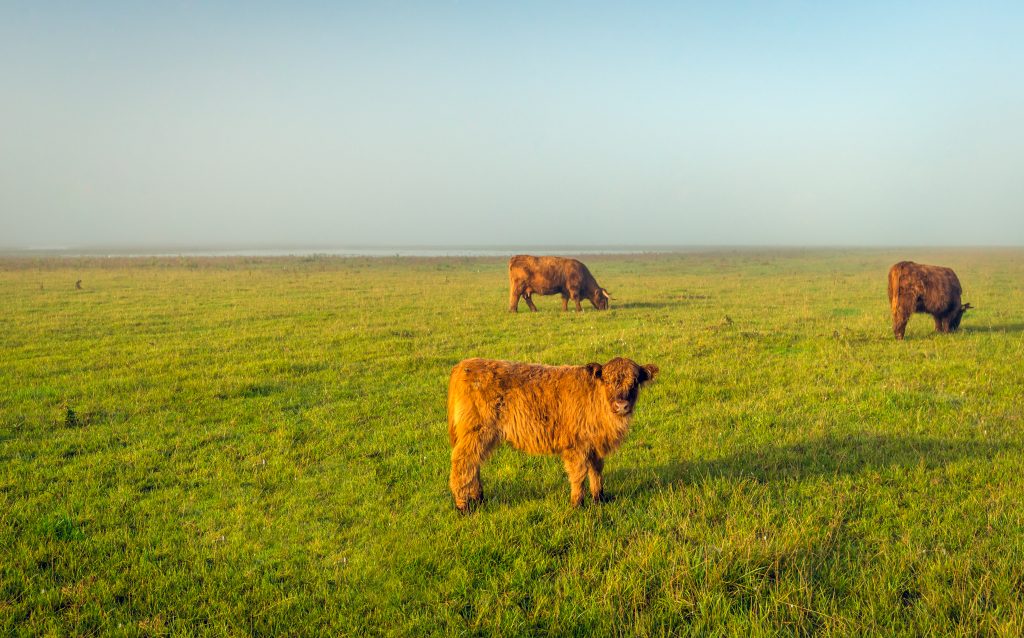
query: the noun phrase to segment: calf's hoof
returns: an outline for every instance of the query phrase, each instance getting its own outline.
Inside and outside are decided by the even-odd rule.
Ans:
[[[482,498],[478,499],[473,499],[461,504],[457,502],[454,505],[459,513],[464,515],[472,513],[479,507],[482,502]]]

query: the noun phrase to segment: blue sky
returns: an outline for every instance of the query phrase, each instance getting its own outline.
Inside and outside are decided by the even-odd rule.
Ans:
[[[488,3],[269,4],[3,3],[0,13],[0,246],[165,245],[600,245],[619,244],[897,245],[1024,244],[1024,6],[1017,3]]]

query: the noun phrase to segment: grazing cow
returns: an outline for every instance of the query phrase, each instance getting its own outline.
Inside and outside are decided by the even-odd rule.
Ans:
[[[588,299],[596,309],[603,310],[608,308],[610,296],[607,290],[599,286],[587,267],[578,260],[558,257],[544,256],[516,255],[509,260],[510,297],[509,312],[518,312],[519,297],[523,297],[531,311],[538,311],[531,298],[534,293],[542,295],[561,294],[564,311],[568,310],[568,300],[574,301],[577,311],[582,311],[581,300]]]
[[[483,498],[479,467],[503,440],[528,454],[560,454],[569,479],[572,506],[582,505],[584,480],[588,478],[591,495],[596,502],[603,499],[602,471],[605,457],[619,447],[628,430],[640,386],[654,379],[660,370],[653,364],[641,366],[626,358],[615,358],[604,365],[593,363],[582,366],[550,366],[481,359],[467,359],[456,365],[451,373],[448,398],[449,437],[452,448],[450,487],[457,508],[464,512]]]
[[[893,329],[896,339],[900,340],[904,338],[906,325],[912,313],[926,313],[933,315],[936,330],[942,334],[957,330],[965,311],[971,308],[970,304],[961,304],[961,285],[954,271],[946,267],[919,264],[909,261],[902,261],[895,264],[890,268],[888,278],[888,292],[892,313]]]

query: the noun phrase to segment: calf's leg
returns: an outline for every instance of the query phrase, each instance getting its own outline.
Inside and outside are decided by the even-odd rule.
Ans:
[[[587,477],[588,469],[587,456],[579,451],[573,450],[568,450],[562,453],[563,463],[569,480],[571,491],[571,496],[570,498],[572,506],[577,507],[581,505],[583,501],[583,484]]]
[[[603,483],[603,476],[602,474],[604,461],[592,451],[588,457],[588,478],[590,490],[592,497],[595,502],[600,502],[604,500]]]
[[[460,436],[453,448],[449,486],[459,511],[468,511],[471,505],[481,501],[483,497],[482,486],[480,478],[480,466],[500,440],[495,432],[483,428],[473,431],[468,431]]]

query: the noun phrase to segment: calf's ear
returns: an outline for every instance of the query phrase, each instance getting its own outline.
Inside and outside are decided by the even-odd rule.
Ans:
[[[970,303],[967,303],[962,305],[962,310],[965,311],[973,308]]]
[[[597,363],[589,363],[584,366],[594,379],[600,379],[602,374],[602,365]]]
[[[647,364],[641,367],[641,383],[653,380],[657,376],[660,371],[659,367],[654,364]]]

